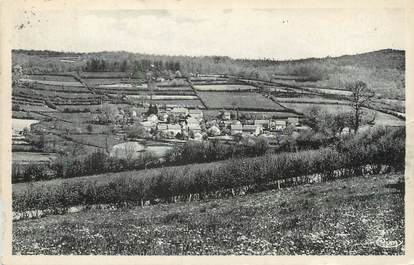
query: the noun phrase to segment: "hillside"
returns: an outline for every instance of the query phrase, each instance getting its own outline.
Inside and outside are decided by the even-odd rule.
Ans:
[[[118,71],[131,73],[138,77],[142,77],[144,73],[153,62],[158,71],[173,70],[180,70],[183,74],[196,73],[216,73],[232,75],[247,78],[254,78],[269,81],[275,76],[294,76],[292,80],[297,81],[302,85],[315,85],[320,86],[342,88],[345,81],[358,79],[365,82],[381,96],[386,98],[405,99],[405,51],[387,49],[353,55],[345,55],[337,57],[311,58],[296,60],[281,61],[266,59],[255,60],[249,59],[235,59],[223,56],[206,56],[200,57],[182,56],[153,55],[125,52],[68,53],[45,51],[36,51],[14,50],[12,54],[13,64],[20,64],[27,73],[98,71]]]
[[[151,206],[126,208],[116,210],[102,209],[14,222],[13,227],[13,254],[51,254],[156,255],[291,255],[303,254],[318,255],[403,255],[404,249],[404,183],[401,184],[402,174],[376,175],[364,178],[359,177],[311,185],[299,186],[289,189],[275,190],[224,199],[217,199],[188,203],[160,204]]]

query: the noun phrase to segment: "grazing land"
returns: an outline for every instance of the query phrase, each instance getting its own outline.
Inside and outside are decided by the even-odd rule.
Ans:
[[[60,254],[145,255],[294,255],[302,254],[315,255],[402,255],[404,251],[404,187],[401,174],[387,174],[360,178],[354,178],[287,189],[269,191],[223,199],[187,203],[161,204],[151,206],[126,208],[116,210],[106,209],[98,209],[63,215],[49,216],[39,219],[14,222],[13,229],[13,254],[41,254],[56,255]]]
[[[278,104],[260,94],[252,92],[198,92],[198,94],[205,104],[210,108],[223,109],[221,108],[229,109],[233,109],[237,108],[242,109],[244,108],[249,109],[267,109],[276,111],[279,110],[283,110],[284,108]]]

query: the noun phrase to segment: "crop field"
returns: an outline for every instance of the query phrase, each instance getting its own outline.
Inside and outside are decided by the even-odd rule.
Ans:
[[[222,92],[229,91],[249,91],[258,90],[258,88],[252,86],[244,85],[198,85],[194,86],[194,88],[199,91],[219,91],[217,92],[224,91]]]
[[[257,109],[281,110],[285,109],[283,107],[269,99],[265,97],[260,94],[252,92],[240,92],[242,93],[234,92],[198,92],[199,96],[207,106],[208,108],[231,109],[237,108],[244,109],[242,108]]]
[[[118,85],[116,86],[127,84],[129,83],[134,84],[141,84],[142,82],[143,81],[138,79],[118,78],[89,78],[83,80],[90,86],[109,85]]]
[[[67,75],[48,75],[44,74],[42,75],[28,75],[28,79],[42,81],[50,81],[67,82],[77,82],[77,81],[73,76]]]
[[[84,85],[77,81],[71,81],[67,82],[63,81],[53,81],[41,80],[25,79],[21,79],[21,81],[31,83],[35,83],[47,85],[62,86],[75,86],[75,87],[79,86],[83,86]]]
[[[86,109],[88,110],[86,111],[94,112],[99,111],[102,109],[102,105],[100,104],[90,104],[86,102],[83,104],[61,104],[56,108],[60,111],[64,111],[66,109],[73,111],[83,111]],[[111,105],[115,105],[115,106],[123,108],[129,106],[126,104],[109,104]]]
[[[158,104],[162,106],[165,105],[168,107],[170,106],[172,107],[177,106],[193,108],[197,107],[200,108],[204,108],[203,104],[202,103],[199,99],[175,100],[170,100],[172,99],[166,100],[154,100],[153,98],[152,103],[154,104]],[[149,103],[149,100],[144,100]],[[142,99],[139,101],[143,101]]]
[[[77,86],[61,86],[42,84],[37,83],[33,83],[29,86],[31,87],[26,89],[26,91],[28,91],[32,90],[37,91],[41,93],[44,91],[53,91],[67,93],[73,93],[71,92],[80,93],[87,92],[87,93],[91,92],[85,87]]]
[[[248,117],[248,119],[269,119],[276,118],[285,119],[289,117],[295,117],[300,116],[291,112],[281,111],[239,111],[239,115]],[[204,117],[206,120],[210,120],[215,119],[220,115],[221,110],[203,110]],[[235,114],[236,114],[236,111],[229,110]]]
[[[275,96],[278,101],[278,102],[295,103],[305,103],[324,104],[333,104],[348,105],[352,103],[350,101],[333,99],[328,99],[321,97],[315,96],[311,96],[291,97],[279,97]]]
[[[152,99],[157,100],[191,100],[198,99],[198,97],[194,95],[152,95]],[[128,95],[129,98],[138,99],[146,99],[146,100],[150,99],[150,95],[146,94],[142,95]]]

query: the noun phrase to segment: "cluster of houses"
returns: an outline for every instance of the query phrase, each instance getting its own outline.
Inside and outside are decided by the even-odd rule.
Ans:
[[[176,107],[172,108],[168,108],[157,113],[148,115],[145,120],[139,123],[151,134],[156,134],[163,138],[177,138],[185,140],[189,139],[200,140],[224,136],[231,138],[235,136],[258,136],[264,134],[282,134],[288,126],[300,129],[299,118],[294,116],[283,119],[271,119],[241,120],[232,119],[230,111],[224,111],[215,119],[208,120],[204,119],[203,111],[199,109],[189,109],[182,107]]]

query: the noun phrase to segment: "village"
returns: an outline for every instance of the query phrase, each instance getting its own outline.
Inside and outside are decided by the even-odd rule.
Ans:
[[[153,106],[151,105],[146,112],[139,114],[135,110],[129,111],[120,110],[116,117],[116,130],[121,133],[127,128],[136,125],[140,126],[145,129],[142,135],[134,134],[135,138],[145,138],[160,139],[179,142],[191,140],[196,141],[216,140],[226,142],[239,142],[242,138],[265,137],[270,145],[278,140],[278,136],[286,134],[297,136],[302,131],[309,128],[305,126],[301,126],[299,117],[293,115],[290,117],[275,119],[245,119],[245,117],[239,117],[238,111],[221,110],[216,117],[205,117],[203,111],[199,109],[190,109],[183,107],[173,107]]]

